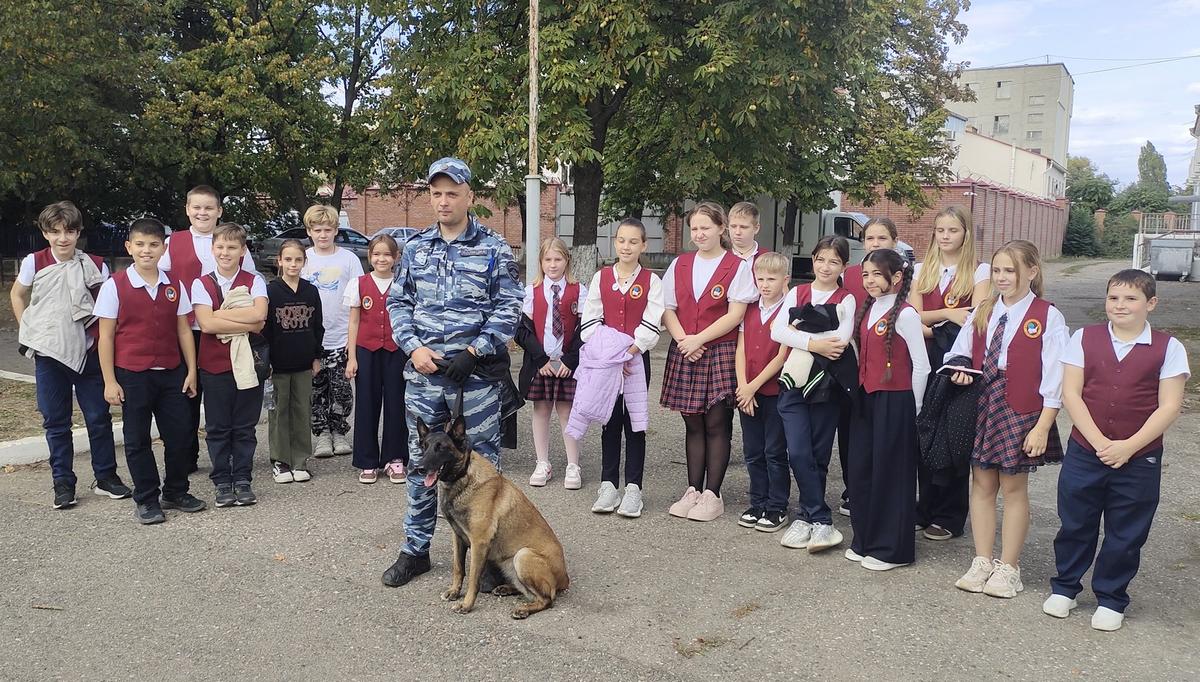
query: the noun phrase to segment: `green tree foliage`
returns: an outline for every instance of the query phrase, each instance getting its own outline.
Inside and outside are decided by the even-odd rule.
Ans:
[[[1138,184],[1155,191],[1169,192],[1169,185],[1167,179],[1167,170],[1164,157],[1157,150],[1151,141],[1147,141],[1140,151],[1138,161]]]
[[[636,212],[644,204],[671,208],[692,197],[712,197],[727,201],[764,192],[794,200],[802,209],[825,206],[831,189],[843,188],[855,196],[870,197],[880,184],[889,198],[921,203],[920,181],[941,178],[952,153],[940,130],[945,121],[944,100],[968,96],[953,85],[954,72],[946,62],[946,39],[960,39],[966,30],[956,19],[964,3],[954,0],[874,0],[869,2],[760,0],[668,2],[577,0],[542,3],[540,144],[544,158],[569,162],[576,195],[575,243],[593,244],[603,188],[610,212]],[[517,195],[525,161],[527,28],[526,3],[449,0],[423,4],[408,20],[404,50],[393,59],[384,134],[399,144],[395,178],[410,177],[435,157],[454,151],[466,157],[500,197]]]
[[[1132,256],[1134,240],[1138,230],[1138,222],[1130,214],[1121,214],[1119,215],[1110,215],[1106,221],[1103,236],[1100,244],[1101,254],[1104,258],[1127,259]]]
[[[1073,205],[1070,210],[1068,222],[1064,235],[1062,250],[1063,255],[1068,256],[1094,257],[1100,254],[1100,247],[1097,239],[1093,214],[1086,207]]]
[[[1101,208],[1108,208],[1114,197],[1116,183],[1105,174],[1099,173],[1093,162],[1086,157],[1070,156],[1067,162],[1065,195],[1073,206],[1086,209],[1089,213]]]

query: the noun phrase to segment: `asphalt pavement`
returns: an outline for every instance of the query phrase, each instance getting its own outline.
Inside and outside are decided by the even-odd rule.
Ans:
[[[665,511],[685,486],[681,419],[654,405],[649,437],[644,516],[636,520],[589,513],[599,479],[599,433],[591,430],[584,444],[584,490],[562,489],[562,442],[551,446],[556,478],[545,489],[526,484],[534,460],[527,415],[521,418],[520,450],[504,452],[506,472],[542,511],[565,546],[572,584],[551,609],[520,622],[509,619],[516,598],[481,597],[473,614],[455,615],[438,596],[449,581],[449,541],[442,525],[434,539],[432,572],[399,589],[382,587],[379,574],[393,561],[402,539],[405,487],[386,483],[359,485],[347,457],[316,460],[310,483],[278,485],[270,481],[265,428],[261,426],[255,475],[259,504],[250,508],[213,509],[191,516],[171,511],[165,524],[143,528],[132,521],[132,503],[93,496],[82,487],[91,480],[84,457],[78,459],[81,504],[69,512],[51,510],[50,476],[44,464],[0,473],[0,630],[6,643],[0,679],[515,679],[819,679],[823,680],[1124,679],[1195,680],[1200,673],[1200,414],[1185,414],[1168,435],[1162,499],[1122,631],[1102,634],[1088,627],[1095,596],[1085,590],[1075,614],[1061,622],[1040,613],[1053,569],[1056,467],[1046,467],[1030,477],[1033,525],[1021,564],[1026,591],[1010,601],[962,592],[952,586],[974,556],[969,536],[942,543],[919,538],[917,563],[885,574],[866,571],[842,558],[841,548],[817,555],[780,547],[780,535],[740,529],[734,519],[747,504],[747,480],[735,431],[735,460],[725,485],[726,516],[707,524],[670,518]],[[1048,287],[1073,328],[1091,320],[1103,298],[1103,282],[1120,264],[1073,265],[1050,264]],[[1190,306],[1200,285],[1163,286],[1163,325],[1197,324]],[[193,479],[193,491],[212,504],[206,466]],[[653,396],[658,396],[662,351],[654,359]],[[828,499],[834,502],[839,475],[835,458]],[[849,520],[837,515],[834,523],[850,538]]]

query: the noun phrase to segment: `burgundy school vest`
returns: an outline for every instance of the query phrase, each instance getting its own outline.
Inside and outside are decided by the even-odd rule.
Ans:
[[[198,361],[199,368],[211,374],[218,374],[232,371],[229,345],[221,342],[215,334],[202,333],[199,346]],[[217,301],[224,297],[212,278],[207,276],[199,279],[212,302],[215,310],[219,308]],[[245,286],[248,290],[252,288],[255,275],[240,269],[233,279],[230,288]]]
[[[812,301],[812,293],[811,284],[805,284],[797,287],[797,298],[796,307],[802,307]],[[851,292],[843,287],[838,287],[830,296],[826,303],[836,305],[840,304]]]
[[[862,281],[862,266],[861,264],[851,266],[845,269],[842,276],[843,287],[851,294],[855,297],[856,305],[861,306],[866,300],[868,296]]]
[[[631,337],[642,321],[647,306],[650,289],[651,274],[649,270],[643,267],[635,278],[633,283],[625,293],[616,288],[616,278],[613,266],[602,269],[599,285],[603,310],[603,323],[618,330]]]
[[[1121,440],[1129,438],[1141,428],[1158,407],[1159,376],[1164,363],[1170,335],[1152,329],[1150,345],[1136,344],[1122,360],[1118,361],[1111,342],[1107,324],[1098,324],[1084,328],[1082,342],[1085,361],[1082,399],[1095,423],[1103,435],[1111,440]],[[1163,447],[1161,435],[1133,455],[1140,456]],[[1078,429],[1073,428],[1071,436],[1079,445],[1089,451],[1095,451]]]
[[[191,284],[201,276],[202,265],[195,251],[193,235],[190,229],[174,232],[168,240],[167,247],[171,262],[170,274],[178,279],[190,291]],[[194,326],[196,323],[194,313],[189,313],[188,318],[189,324]]]
[[[757,304],[748,307],[743,323],[743,338],[747,381],[753,381],[777,355],[781,345],[771,339],[771,325],[784,307],[777,308],[764,323],[761,319],[761,315]],[[759,394],[770,396],[779,395],[778,373],[758,390]]]
[[[714,323],[728,311],[728,293],[729,287],[742,261],[730,251],[726,251],[723,257],[706,286],[706,290],[698,302],[693,296],[692,275],[696,252],[685,253],[677,258],[674,271],[674,285],[677,305],[676,314],[686,334],[691,335],[699,333]],[[735,329],[709,343],[714,344],[732,340],[736,340],[737,330]]]
[[[574,330],[579,318],[579,294],[580,288],[578,283],[567,283],[564,291],[560,293],[560,303],[559,308],[564,327],[564,333],[562,344],[564,349],[569,346],[573,338]],[[540,341],[543,333],[549,312],[549,302],[543,286],[539,284],[534,288],[533,299],[533,318],[534,326]]]
[[[359,304],[359,322],[356,346],[372,351],[383,349],[393,352],[399,349],[393,338],[390,318],[386,306],[386,294],[380,294],[376,283],[371,273],[358,276]]]
[[[58,263],[49,246],[33,254],[34,273]],[[86,334],[95,342],[99,336],[99,329],[97,320],[93,320],[85,330]],[[104,264],[103,258],[90,254],[85,254],[92,260],[98,270],[103,270]],[[94,303],[103,283],[87,288]]]
[[[928,311],[944,309],[959,309],[971,307],[971,295],[961,299],[957,299],[948,291],[944,293],[939,291],[940,283],[935,283],[934,289],[922,295],[922,307],[924,311]],[[949,286],[953,288],[954,282],[953,277]]]
[[[178,278],[169,276],[168,284],[159,283],[156,297],[152,299],[146,288],[133,286],[129,279],[128,269],[113,276],[119,304],[114,340],[114,365],[128,371],[141,372],[156,367],[169,370],[177,368],[182,360],[177,340],[178,307],[182,286]]]
[[[891,378],[885,382],[884,375],[888,364],[885,343],[885,338],[888,331],[888,314],[883,315],[874,325],[868,325],[869,311],[868,315],[864,315],[859,330],[860,345],[859,372],[860,383],[865,391],[869,393],[881,391],[904,391],[912,389],[912,362],[906,342],[900,334],[893,332],[892,339]],[[902,303],[900,311],[912,307],[907,303]]]
[[[1043,409],[1043,398],[1040,392],[1040,385],[1043,373],[1041,355],[1048,314],[1051,305],[1048,301],[1035,296],[1021,321],[1019,329],[1009,344],[1005,373],[1007,381],[1006,394],[1007,401],[1014,411],[1020,414],[1039,412]],[[987,342],[985,331],[975,329],[972,344],[972,367],[982,369]]]

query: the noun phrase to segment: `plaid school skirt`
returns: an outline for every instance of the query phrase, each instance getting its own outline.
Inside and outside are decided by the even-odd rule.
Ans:
[[[1008,402],[1006,395],[1007,378],[1003,371],[980,392],[975,441],[971,459],[972,464],[987,469],[996,469],[1005,474],[1029,473],[1044,465],[1062,462],[1063,451],[1057,426],[1053,424],[1048,435],[1045,454],[1037,457],[1028,457],[1022,449],[1025,438],[1040,418],[1040,411],[1023,415],[1015,412]]]
[[[562,378],[545,376],[536,373],[524,398],[531,401],[554,401],[571,402],[574,398],[576,383],[576,379],[572,377]]]
[[[700,359],[693,363],[687,361],[678,350],[676,342],[672,341],[669,347],[660,402],[666,408],[686,414],[700,414],[724,400],[732,401],[736,391],[736,339],[709,345]]]

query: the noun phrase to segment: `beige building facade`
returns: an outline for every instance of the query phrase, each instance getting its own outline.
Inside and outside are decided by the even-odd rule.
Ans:
[[[1064,64],[1057,63],[963,70],[958,82],[975,92],[976,102],[947,102],[947,108],[967,119],[967,125],[976,128],[978,133],[1052,159],[1063,167],[1066,163],[1073,104],[1074,81]]]
[[[979,180],[1011,188],[1024,193],[1050,200],[1065,196],[1065,167],[1048,157],[978,133],[973,127],[968,127],[956,136],[957,154],[951,166],[951,175],[958,180]]]

